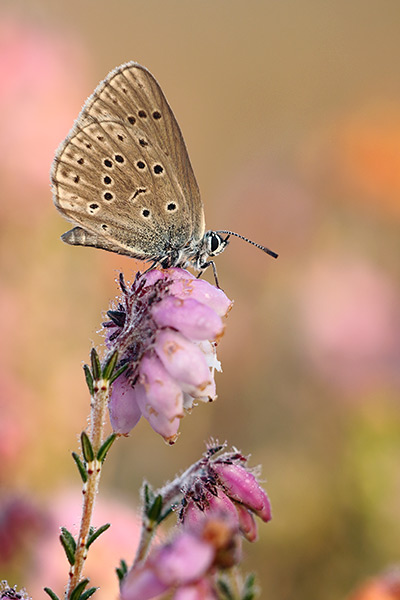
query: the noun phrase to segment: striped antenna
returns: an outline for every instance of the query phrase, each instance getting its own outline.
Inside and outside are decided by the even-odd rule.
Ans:
[[[276,253],[264,246],[254,242],[251,240],[241,235],[231,231],[221,230],[217,230],[219,231],[215,231],[215,233],[221,234],[227,234],[228,236],[227,240],[231,235],[237,237],[258,248],[261,250],[274,258],[278,258],[278,254]]]

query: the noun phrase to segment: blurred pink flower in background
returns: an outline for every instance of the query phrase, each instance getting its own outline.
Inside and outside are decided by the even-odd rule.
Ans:
[[[16,472],[24,462],[26,449],[32,444],[33,433],[33,425],[36,421],[35,413],[36,401],[35,395],[27,389],[10,373],[0,368],[0,462],[1,466],[0,473],[0,484],[8,486],[16,481]]]
[[[45,532],[49,524],[47,517],[43,511],[39,509],[37,505],[27,498],[20,495],[10,495],[0,498],[0,566],[12,564],[20,564],[24,556],[32,552],[32,548],[37,538]]]
[[[299,296],[299,320],[304,336],[303,344],[306,355],[314,369],[333,385],[345,390],[362,389],[367,386],[391,383],[399,384],[400,344],[400,295],[397,286],[383,271],[361,259],[329,256],[322,257],[301,274]]]
[[[67,134],[80,107],[88,92],[86,54],[81,43],[59,31],[54,31],[44,25],[36,25],[31,21],[24,21],[8,13],[0,15],[0,78],[2,82],[2,92],[0,96],[0,166],[4,191],[9,195],[13,193],[30,215],[36,213],[38,208],[38,197],[33,203],[32,196],[37,186],[41,187],[41,205],[49,206],[49,171],[55,149]],[[5,204],[15,211],[14,201]]]
[[[111,523],[111,527],[94,542],[90,549],[85,567],[85,576],[91,579],[91,585],[101,588],[95,593],[98,600],[108,600],[118,597],[118,581],[114,567],[119,566],[120,559],[124,558],[129,566],[132,561],[139,541],[140,527],[141,520],[135,516],[134,510],[116,501],[97,498],[93,522],[94,527],[99,527],[106,523]],[[49,497],[48,510],[51,523],[46,532],[37,542],[33,559],[33,563],[30,575],[23,583],[33,598],[45,597],[43,590],[44,585],[51,588],[61,597],[68,580],[69,565],[59,540],[60,526],[66,526],[75,537],[78,530],[81,508],[81,495],[79,489],[65,491],[54,497]]]

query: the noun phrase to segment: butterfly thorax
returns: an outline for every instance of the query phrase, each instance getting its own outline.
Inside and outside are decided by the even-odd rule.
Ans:
[[[202,271],[208,267],[212,262],[210,259],[220,254],[225,249],[228,244],[228,239],[224,239],[217,233],[211,230],[206,232],[198,242],[194,243],[193,241],[183,247],[171,248],[166,257],[158,262],[162,268],[179,267],[183,268],[190,266],[198,271]]]

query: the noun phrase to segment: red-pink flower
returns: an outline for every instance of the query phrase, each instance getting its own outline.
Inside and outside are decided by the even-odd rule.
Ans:
[[[232,304],[223,291],[179,268],[165,270],[152,270],[137,278],[129,290],[121,279],[123,296],[116,309],[108,312],[111,321],[104,324],[107,329],[107,344],[110,350],[118,350],[120,364],[129,363],[128,370],[114,382],[109,407],[111,423],[115,432],[126,434],[134,427],[143,415],[154,429],[170,443],[176,442],[179,425],[185,409],[190,409],[196,400],[211,401],[217,398],[213,371],[220,370],[220,364],[216,357],[215,347],[224,330],[223,318],[229,310]]]
[[[228,515],[230,520],[236,524],[244,537],[250,541],[255,541],[257,537],[257,528],[254,515],[259,516],[265,523],[271,519],[271,508],[269,498],[253,472],[247,467],[247,459],[238,452],[226,452],[217,458],[213,458],[207,453],[201,467],[201,474],[197,476],[194,482],[190,481],[186,488],[179,519],[190,527],[197,526],[214,515]]]
[[[223,517],[210,519],[195,527],[183,529],[169,542],[155,549],[146,561],[132,568],[123,581],[121,587],[121,600],[149,600],[167,592],[175,591],[174,600],[215,600],[217,596],[214,578],[214,573],[216,569],[237,564],[241,558],[240,545],[237,540],[237,526],[228,519]]]

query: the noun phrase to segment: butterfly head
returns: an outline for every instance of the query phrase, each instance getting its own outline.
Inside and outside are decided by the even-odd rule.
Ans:
[[[211,264],[209,260],[223,252],[226,247],[229,243],[229,235],[222,237],[219,232],[209,230],[205,233],[200,243],[198,251],[195,259],[196,267],[197,269],[202,270]]]

